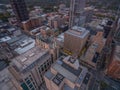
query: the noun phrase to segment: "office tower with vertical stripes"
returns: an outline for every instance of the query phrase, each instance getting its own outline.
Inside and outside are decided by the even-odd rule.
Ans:
[[[70,15],[69,26],[70,28],[76,25],[79,26],[81,26],[84,22],[82,21],[86,18],[85,17],[83,14],[85,5],[85,0],[71,0],[70,7]]]
[[[25,21],[29,19],[29,16],[26,5],[24,0],[10,0],[10,2],[12,6],[14,12],[19,23],[23,21]]]

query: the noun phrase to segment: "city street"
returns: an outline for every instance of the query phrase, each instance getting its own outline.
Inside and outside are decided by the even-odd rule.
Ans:
[[[99,88],[100,82],[98,86],[98,82],[95,82],[97,81],[101,82],[99,81],[104,81],[106,83],[111,87],[112,87],[111,90],[114,90],[112,89],[116,90],[120,90],[120,83],[113,80],[106,76],[105,76],[103,72],[99,72],[95,70],[90,69],[92,70],[89,71],[93,74],[93,77],[96,77],[92,79],[91,82],[90,86],[93,86],[88,90],[94,90],[98,89]],[[98,88],[97,88],[97,87],[98,87]]]

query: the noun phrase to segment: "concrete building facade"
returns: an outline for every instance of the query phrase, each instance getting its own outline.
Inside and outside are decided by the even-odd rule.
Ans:
[[[11,74],[8,69],[8,68],[3,69],[5,70],[0,71],[0,90],[23,90],[21,86],[19,84]]]
[[[82,26],[85,22],[85,16],[83,14],[85,6],[86,0],[71,0],[70,5],[70,14],[69,27],[71,28],[76,25],[78,26]]]
[[[107,69],[107,75],[115,79],[120,79],[120,46],[118,45],[116,46],[110,61],[111,61]]]
[[[25,21],[29,19],[29,17],[27,9],[25,2],[25,0],[10,0],[13,10],[17,18],[18,22],[20,22]]]
[[[84,28],[79,27],[75,26],[73,28],[69,30],[64,33],[64,49],[65,49],[72,53],[73,54],[77,55],[80,54],[81,51],[84,46],[85,45],[89,35],[89,31]]]
[[[102,51],[104,47],[106,40],[105,38],[104,40],[103,32],[98,32],[96,35],[91,38],[91,42],[89,46],[88,47],[88,48],[85,53],[81,56],[81,60],[91,68],[96,69],[98,58]]]
[[[23,29],[27,32],[31,31],[31,30],[41,26],[42,24],[42,20],[43,22],[42,17],[33,17],[31,18],[30,19],[23,22],[22,23]]]
[[[23,89],[24,90],[38,90],[43,87],[41,86],[44,85],[44,80],[43,75],[50,67],[53,62],[53,61],[50,54],[48,50],[42,49],[38,47],[35,47],[25,53],[20,55],[21,56],[18,56],[11,61],[13,61],[10,66],[9,69],[9,70],[15,78],[19,83]]]
[[[83,67],[84,66],[79,65],[79,63],[77,59],[70,57],[72,56],[68,56],[66,57],[62,57],[57,60],[58,61],[54,63],[50,69],[50,70],[45,73],[44,77],[46,85],[48,90],[86,90],[91,76],[88,72],[87,68]]]

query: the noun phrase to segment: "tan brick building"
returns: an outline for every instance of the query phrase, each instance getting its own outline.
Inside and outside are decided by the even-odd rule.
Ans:
[[[108,75],[113,78],[116,79],[120,79],[120,46],[116,46],[116,47],[111,59],[112,60],[110,64],[107,69],[107,75]]]
[[[68,50],[69,51],[73,54],[74,54],[78,55],[81,51],[84,46],[85,45],[89,35],[89,31],[84,28],[79,27],[75,26],[70,30],[68,30],[68,31],[64,33],[64,49]]]

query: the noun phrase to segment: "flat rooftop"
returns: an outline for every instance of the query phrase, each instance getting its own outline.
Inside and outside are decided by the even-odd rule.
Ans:
[[[65,32],[66,33],[71,35],[76,36],[80,38],[84,38],[85,36],[89,34],[89,31],[84,28],[76,26],[72,27],[72,29]]]
[[[63,62],[61,66],[76,76],[79,77],[80,74],[82,70],[83,69],[79,67],[78,70],[75,69]]]
[[[24,53],[16,57],[11,61],[13,61],[13,65],[16,65],[14,66],[18,69],[16,70],[23,71],[31,65],[33,64],[34,65],[38,63],[38,61],[41,61],[41,63],[45,61],[43,60],[49,56],[49,54],[48,50],[44,50],[39,48],[40,47],[35,46],[37,47],[35,47]]]
[[[57,62],[53,64],[51,68],[53,69],[60,74],[65,78],[66,78],[72,82],[75,83],[75,82],[80,83],[82,83],[83,80],[85,75],[88,71],[87,68],[84,67],[80,65],[78,69],[76,69],[64,62],[64,59],[59,59],[56,61]],[[49,75],[52,75],[50,73],[49,71]],[[50,78],[47,74],[46,76]],[[77,81],[75,80],[79,80],[79,82]],[[67,58],[66,56],[65,59]],[[79,79],[80,77],[80,81]]]
[[[59,86],[62,82],[64,78],[64,76],[58,73],[52,80],[55,84]]]
[[[6,37],[0,38],[0,42],[5,42],[11,39],[12,38],[8,36],[4,36]]]
[[[53,36],[47,37],[49,36],[45,37],[44,36],[40,34],[41,35],[37,35],[37,39],[38,39],[48,44],[50,44],[54,43],[54,40]]]
[[[11,49],[15,51],[19,54],[21,54],[27,51],[35,46],[35,40],[25,35],[21,35],[17,37],[13,37],[9,40],[7,42]]]
[[[57,39],[58,41],[63,42],[64,42],[64,33],[63,33],[61,34],[57,37]]]
[[[79,63],[77,59],[70,56],[66,56],[68,57],[61,57],[52,65],[50,70],[46,72],[44,76],[49,80],[53,82],[50,83],[54,83],[57,87],[62,87],[63,90],[77,90],[81,87],[83,88],[82,86],[86,87],[86,85],[87,85],[89,81],[91,76],[88,71],[89,70],[81,65],[76,64],[76,62]],[[70,83],[74,84],[76,86],[72,87],[69,85],[71,85]],[[73,65],[68,64],[70,63]],[[72,57],[72,61],[71,59]],[[64,86],[63,84],[64,82]]]

